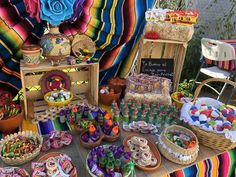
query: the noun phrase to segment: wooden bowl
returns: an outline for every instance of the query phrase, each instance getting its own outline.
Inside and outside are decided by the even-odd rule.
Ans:
[[[24,114],[25,116],[24,111],[24,110],[22,107],[21,111],[22,112],[17,115],[18,116],[11,117],[5,120],[0,120],[0,131],[4,133],[9,134],[14,133],[16,129],[20,126],[23,120]]]
[[[157,160],[157,162],[156,166],[152,167],[150,166],[144,167],[137,164],[136,165],[137,168],[144,171],[153,171],[158,169],[161,163],[161,156],[159,150],[158,150],[156,145],[151,141],[147,138],[144,139],[147,139],[148,143],[148,145],[150,148],[150,149]],[[125,147],[125,149],[130,151],[128,145],[127,146],[127,141],[130,139],[134,136],[135,136],[139,137],[144,138],[144,137],[138,134],[134,133],[132,133],[123,140],[123,144]]]
[[[55,157],[58,156],[63,155],[63,153],[57,152],[51,152],[49,153],[48,153],[39,158],[37,162],[43,162],[47,160],[47,159],[51,157]],[[69,176],[72,177],[78,177],[77,172],[77,171],[76,167],[75,167],[71,175]]]
[[[121,92],[122,91],[120,87],[115,87],[109,86],[109,88],[114,89],[114,94],[112,93],[107,94],[103,94],[99,93],[99,99],[100,103],[104,104],[105,105],[111,105],[114,100],[116,101],[120,98]],[[101,87],[100,88],[101,90]]]

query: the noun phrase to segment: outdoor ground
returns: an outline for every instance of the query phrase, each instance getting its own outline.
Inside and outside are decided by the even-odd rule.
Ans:
[[[211,90],[207,88],[204,88],[201,94],[199,95],[213,98],[217,98],[217,94]],[[231,94],[232,87],[227,87],[224,92],[221,99],[219,100],[224,103],[225,103],[225,102],[230,94]],[[236,106],[236,90],[235,93],[229,103],[229,105]]]

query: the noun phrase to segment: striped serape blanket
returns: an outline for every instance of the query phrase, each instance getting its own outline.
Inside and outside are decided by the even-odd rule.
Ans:
[[[98,49],[95,55],[95,57],[99,59],[100,67],[100,81],[105,82],[109,78],[115,75],[125,76],[130,70],[132,66],[138,46],[139,37],[142,32],[145,22],[145,11],[153,5],[153,0],[105,0],[101,1],[95,0],[86,0],[84,3],[84,7],[80,17],[75,22],[71,23],[67,22],[60,25],[60,31],[69,36],[79,33],[84,33],[93,39],[96,43]],[[26,10],[23,0],[1,0],[0,3],[0,86],[10,89],[16,94],[22,86],[21,87],[20,72],[20,64],[19,62],[22,57],[22,54],[19,48],[25,43],[37,43],[44,32],[45,24],[37,23],[36,19],[30,17]]]

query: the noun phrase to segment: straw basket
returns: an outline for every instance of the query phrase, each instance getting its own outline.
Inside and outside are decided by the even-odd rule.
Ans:
[[[175,152],[184,156],[191,156],[191,158],[187,160],[183,161],[176,157],[172,154],[165,148],[163,146],[160,142],[158,145],[158,147],[162,155],[169,160],[175,163],[183,165],[187,165],[195,161],[198,155],[199,145],[198,140],[195,134],[190,130],[184,127],[176,125],[172,125],[172,126],[167,127],[161,134],[159,138],[165,145],[167,147],[174,152]],[[178,131],[186,133],[190,135],[196,139],[196,144],[194,147],[187,149],[181,147],[175,144],[166,137],[165,134],[169,132],[174,131]]]
[[[225,134],[220,134],[216,132],[212,131],[207,131],[197,126],[191,125],[190,126],[191,128],[198,138],[199,142],[205,146],[218,150],[223,151],[230,149],[233,149],[235,146],[236,148],[236,142],[233,142],[225,137]],[[229,84],[235,87],[236,87],[236,83],[232,81],[224,79],[217,78],[211,78],[204,81],[197,87],[195,91],[194,96],[193,102],[195,103],[196,102],[199,95],[203,86],[208,83],[213,82],[221,82]],[[213,100],[216,102],[213,104],[218,104],[220,103],[216,100]]]
[[[9,158],[3,157],[1,154],[0,156],[2,160],[5,164],[12,165],[21,165],[26,163],[32,160],[37,157],[40,153],[41,148],[42,146],[43,138],[39,136],[39,134],[35,132],[29,131],[22,132],[16,133],[9,135],[7,135],[4,139],[0,141],[0,152],[2,152],[2,149],[5,143],[6,143],[10,140],[14,139],[15,138],[19,136],[17,135],[20,135],[24,137],[33,137],[37,139],[38,139],[39,145],[33,152],[29,154],[25,154],[22,156],[14,158]]]

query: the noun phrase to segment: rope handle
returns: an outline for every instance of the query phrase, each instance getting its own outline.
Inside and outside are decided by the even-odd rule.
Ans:
[[[230,80],[218,78],[209,78],[211,79],[207,79],[202,82],[196,89],[194,93],[194,97],[193,102],[195,103],[201,91],[203,86],[208,83],[213,82],[221,82],[229,84],[233,86],[234,87],[236,87],[236,82],[234,82]]]

